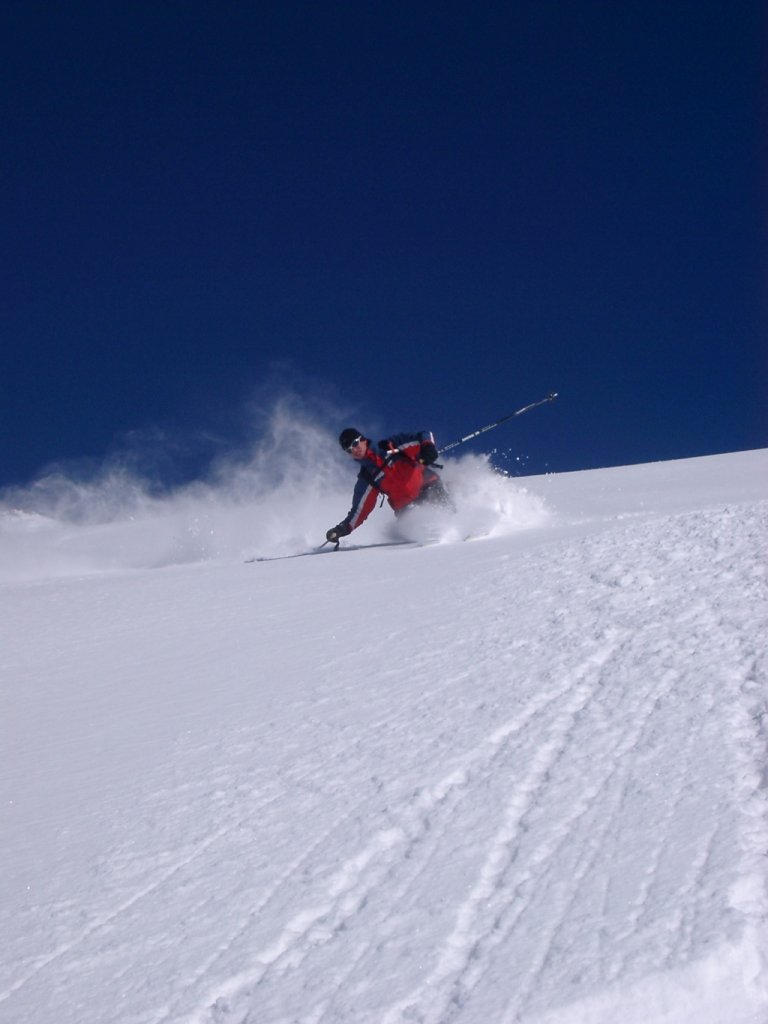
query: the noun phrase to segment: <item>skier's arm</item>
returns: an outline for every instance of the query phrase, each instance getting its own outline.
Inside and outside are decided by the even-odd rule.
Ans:
[[[361,525],[374,509],[379,492],[370,482],[363,478],[359,477],[354,490],[352,507],[344,520],[327,532],[326,538],[333,541],[341,537],[349,535],[352,531]]]
[[[436,461],[438,454],[432,433],[428,431],[422,431],[414,434],[400,433],[377,443],[382,453],[391,452],[400,452],[413,461],[418,461],[425,465],[429,465]]]

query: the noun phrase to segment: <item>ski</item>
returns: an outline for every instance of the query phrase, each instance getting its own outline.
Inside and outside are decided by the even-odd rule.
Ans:
[[[299,558],[317,555],[326,555],[338,552],[348,552],[375,549],[385,547],[396,547],[419,546],[418,542],[410,541],[387,541],[371,544],[357,545],[353,544],[336,547],[321,547],[299,552],[277,555],[254,556],[244,560],[244,564],[252,564],[258,562],[266,562]]]

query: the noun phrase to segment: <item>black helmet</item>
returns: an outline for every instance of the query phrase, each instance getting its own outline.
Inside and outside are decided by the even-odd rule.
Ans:
[[[339,444],[345,451],[349,449],[351,445],[363,436],[362,432],[354,428],[349,427],[342,430],[339,436]]]

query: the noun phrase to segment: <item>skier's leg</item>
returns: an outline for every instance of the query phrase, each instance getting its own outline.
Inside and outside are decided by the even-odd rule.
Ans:
[[[452,512],[456,512],[456,507],[443,483],[439,477],[435,475],[434,481],[426,485],[413,503],[415,505],[427,504],[440,506]]]

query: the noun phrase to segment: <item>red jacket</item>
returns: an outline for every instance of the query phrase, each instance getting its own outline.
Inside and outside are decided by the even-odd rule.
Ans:
[[[434,440],[431,432],[420,432],[416,434],[398,434],[389,439],[389,449],[379,452],[373,448],[370,441],[365,457],[361,460],[360,469],[354,491],[352,507],[343,523],[352,531],[363,523],[375,506],[379,494],[385,495],[390,505],[397,513],[418,499],[425,489],[439,482],[439,475],[418,461],[425,449],[435,454]]]

